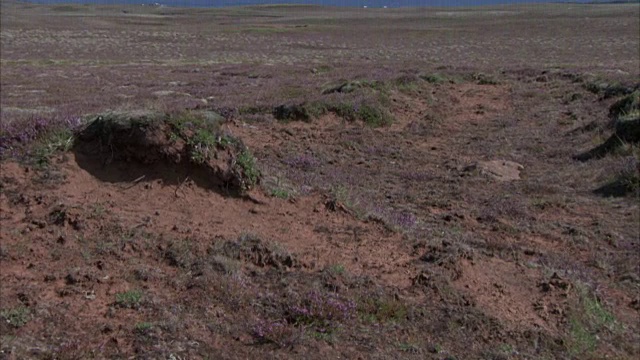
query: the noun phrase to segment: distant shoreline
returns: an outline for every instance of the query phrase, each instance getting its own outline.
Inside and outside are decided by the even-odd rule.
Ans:
[[[566,1],[552,0],[425,0],[287,0],[283,1],[271,0],[189,0],[185,1],[175,0],[142,1],[136,0],[21,0],[17,2],[45,5],[105,5],[109,6],[130,5],[189,8],[215,8],[249,6],[318,6],[364,8],[392,8],[439,7],[470,7],[500,5],[515,5],[560,4],[587,5],[620,4],[640,4],[640,0],[570,0]]]

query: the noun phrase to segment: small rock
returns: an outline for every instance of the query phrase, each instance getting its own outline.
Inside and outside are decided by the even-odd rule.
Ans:
[[[520,164],[506,160],[492,160],[490,161],[480,161],[464,168],[463,172],[476,172],[490,177],[498,181],[509,181],[520,180],[520,172],[525,168]]]

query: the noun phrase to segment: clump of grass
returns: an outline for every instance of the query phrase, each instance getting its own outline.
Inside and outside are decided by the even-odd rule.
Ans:
[[[326,103],[318,101],[314,102],[304,103],[304,108],[309,117],[313,119],[313,118],[317,118],[327,113],[328,112],[328,108]]]
[[[357,118],[357,111],[355,105],[351,103],[345,102],[340,102],[330,106],[330,110],[338,116],[348,121],[355,121]]]
[[[380,90],[386,87],[385,83],[379,81],[363,79],[364,80],[339,80],[339,81],[330,83],[323,87],[321,93],[324,95],[335,93],[339,93],[346,94],[355,92],[357,90],[364,88],[375,89]]]
[[[313,116],[309,111],[305,104],[294,104],[292,105],[281,105],[274,108],[272,114],[277,120],[286,122],[293,121],[301,121],[308,122],[312,120]],[[315,110],[317,109],[313,108]]]
[[[261,186],[265,191],[270,196],[282,199],[288,199],[296,197],[296,192],[293,186],[284,180],[280,177],[268,177],[261,182]]]
[[[291,121],[300,121],[309,122],[320,117],[329,111],[329,107],[325,102],[319,101],[313,101],[311,102],[305,102],[300,104],[286,105],[281,105],[274,108],[272,114],[277,120],[286,122]]]
[[[501,81],[499,81],[492,76],[486,74],[480,73],[475,73],[477,74],[473,74],[472,78],[480,85],[499,85]]]
[[[347,121],[354,121],[358,120],[362,121],[367,125],[373,127],[380,127],[387,126],[393,123],[393,118],[389,112],[378,104],[370,104],[366,103],[362,104],[357,104],[347,101],[343,101],[331,104],[314,103],[314,114],[324,114],[327,112],[331,112]],[[310,110],[305,110],[305,117],[310,117]]]
[[[208,131],[204,129],[200,129],[195,132],[195,134],[189,139],[188,144],[191,148],[189,152],[191,161],[197,164],[202,164],[207,162],[212,157],[216,147],[218,143],[215,135]]]
[[[570,352],[575,355],[582,354],[595,350],[597,343],[597,339],[595,335],[591,333],[587,327],[581,322],[575,319],[570,319]]]
[[[406,305],[396,299],[384,297],[367,297],[360,300],[358,304],[358,312],[364,320],[374,323],[397,322],[405,320],[408,314],[408,310]]]
[[[164,253],[164,256],[171,266],[182,268],[188,268],[193,263],[195,256],[192,250],[192,242],[188,239],[183,240],[171,242]]]
[[[635,114],[637,117],[637,112],[640,111],[640,90],[636,90],[630,94],[620,99],[610,106],[609,112],[609,116],[615,119],[624,116],[629,117]]]
[[[115,302],[116,306],[123,308],[135,309],[140,305],[143,298],[143,293],[139,290],[130,290],[128,291],[116,293],[115,298]]]
[[[362,105],[358,110],[357,114],[359,119],[369,126],[374,127],[379,127],[391,125],[393,123],[393,119],[389,112],[385,110],[375,106],[369,105]]]
[[[335,83],[331,83],[324,87],[322,91],[323,95],[334,93],[350,93],[362,87],[363,87],[363,82],[356,80],[350,81],[346,80],[342,80]]]
[[[276,188],[271,190],[270,195],[277,198],[284,199],[284,200],[289,199],[291,195],[289,193],[286,189],[278,188]]]
[[[449,79],[443,75],[438,73],[434,73],[430,74],[420,75],[420,78],[425,81],[432,84],[442,84],[449,81]]]
[[[595,94],[599,94],[608,88],[611,85],[607,82],[603,81],[593,80],[594,81],[589,81],[585,83],[583,85],[586,90]]]
[[[245,149],[237,156],[235,162],[235,166],[233,166],[233,170],[237,175],[241,182],[240,186],[243,191],[249,190],[258,184],[261,174],[260,170],[257,167],[256,160],[248,149]]]
[[[144,334],[151,330],[153,327],[153,323],[147,322],[139,322],[134,325],[134,330],[135,332],[140,334]]]
[[[614,330],[616,325],[616,321],[614,317],[593,294],[591,294],[585,286],[578,286],[579,299],[577,306],[571,314],[569,320],[570,324],[569,337],[568,343],[570,352],[574,355],[584,355],[595,350],[599,339],[598,334],[606,330]]]
[[[220,125],[223,119],[221,116],[213,112],[203,112],[199,113],[187,112],[171,115],[167,121],[171,128],[172,132],[170,135],[173,141],[182,140],[187,144],[187,150],[190,160],[196,164],[204,164],[214,157],[218,148],[227,148],[231,146],[239,145],[239,140],[220,133]]]
[[[266,106],[243,106],[238,109],[238,114],[241,115],[249,115],[266,114],[270,112],[271,112],[271,108]]]
[[[345,266],[342,264],[330,264],[326,269],[327,272],[332,275],[341,275],[345,274],[346,270]]]
[[[41,139],[35,146],[32,153],[32,158],[35,164],[36,165],[42,167],[49,165],[52,158],[55,154],[67,152],[72,148],[74,140],[74,136],[70,128],[62,128],[51,132]]]
[[[618,175],[618,180],[623,187],[629,192],[638,194],[640,191],[640,156],[635,155],[627,157]],[[640,148],[636,147],[635,150],[636,153],[640,154]]]
[[[326,204],[326,205],[331,211],[335,211],[339,209],[345,210],[352,213],[359,218],[362,218],[364,215],[364,209],[360,208],[358,200],[353,196],[352,191],[349,187],[340,184],[333,186],[329,190],[329,194],[330,198]]]
[[[210,259],[211,264],[219,271],[227,275],[231,275],[239,273],[241,269],[241,265],[238,261],[223,255],[213,255]]]
[[[598,95],[601,95],[605,98],[609,98],[617,96],[624,95],[631,93],[633,89],[623,85],[618,82],[611,83],[607,81],[599,79],[585,82],[583,86],[588,91]]]
[[[11,326],[15,328],[19,328],[27,324],[31,320],[31,315],[29,309],[23,306],[7,309],[0,311],[0,317],[7,323]]]
[[[419,77],[411,75],[404,75],[397,78],[392,81],[392,85],[398,90],[404,93],[408,93],[409,94],[413,93],[417,91],[419,87]]]

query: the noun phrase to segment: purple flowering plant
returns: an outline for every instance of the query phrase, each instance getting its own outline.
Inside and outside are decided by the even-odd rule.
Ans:
[[[0,158],[13,157],[17,157],[26,153],[31,145],[40,141],[46,142],[45,147],[39,151],[52,152],[59,149],[68,150],[72,144],[73,136],[73,131],[79,127],[83,122],[80,117],[70,116],[59,116],[48,118],[33,118],[20,121],[0,121]]]
[[[336,329],[343,323],[353,318],[356,313],[356,303],[352,300],[346,299],[334,293],[321,293],[317,291],[311,291],[304,296],[297,304],[289,307],[288,311],[290,321],[297,325],[306,325],[312,327],[315,331],[323,333],[331,332]]]
[[[310,171],[317,167],[320,163],[316,158],[311,155],[304,154],[300,155],[293,156],[284,160],[284,163],[289,166],[295,168],[305,171]]]

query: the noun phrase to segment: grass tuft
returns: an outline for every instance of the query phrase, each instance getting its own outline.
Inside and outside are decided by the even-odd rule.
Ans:
[[[116,293],[115,298],[115,303],[118,307],[125,308],[133,309],[138,308],[143,298],[143,293],[139,290],[130,290],[128,291]]]
[[[450,80],[446,77],[438,73],[434,73],[430,74],[420,75],[420,78],[429,83],[434,84],[442,84],[449,81]]]
[[[615,329],[617,323],[615,318],[589,290],[584,286],[578,286],[579,299],[577,308],[571,314],[569,318],[570,327],[569,332],[569,339],[568,343],[570,352],[574,355],[585,355],[594,351],[597,347],[599,339],[598,333],[605,331],[610,331]]]
[[[480,85],[499,85],[500,81],[489,75],[481,73],[477,73],[472,76],[475,81]]]
[[[235,162],[234,171],[238,173],[238,177],[241,181],[241,189],[245,191],[249,190],[258,184],[261,174],[260,170],[257,167],[256,161],[250,151],[245,149],[237,157]]]
[[[358,117],[367,125],[373,127],[379,127],[388,126],[393,123],[393,119],[389,112],[380,108],[374,106],[368,105],[362,105],[358,111]]]
[[[31,315],[29,309],[23,306],[17,307],[0,311],[0,318],[1,318],[12,327],[17,328],[23,327],[25,325],[30,321]]]
[[[369,322],[374,323],[398,322],[406,319],[408,312],[406,305],[396,299],[377,297],[368,297],[361,300],[358,305],[358,312],[362,318]]]

